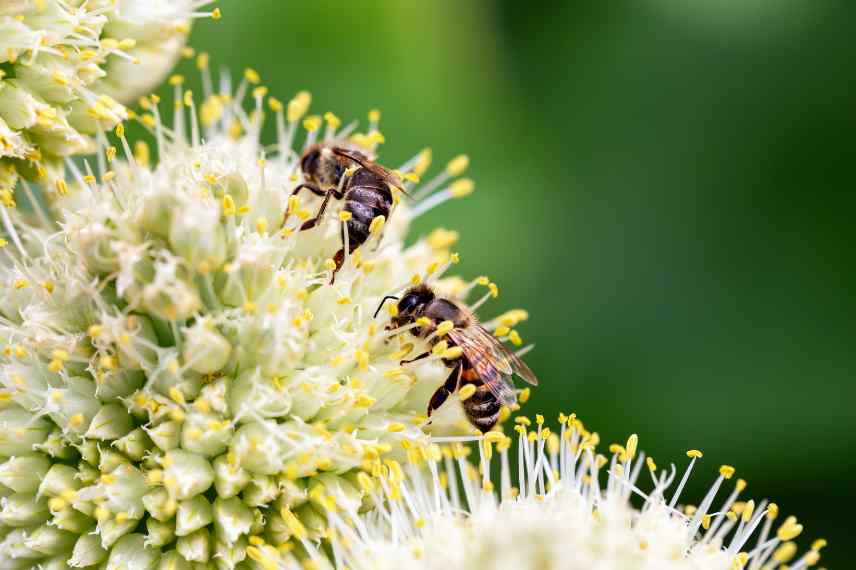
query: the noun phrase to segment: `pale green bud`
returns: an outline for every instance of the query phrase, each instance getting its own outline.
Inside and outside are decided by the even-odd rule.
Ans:
[[[213,521],[213,515],[212,506],[205,497],[197,495],[196,497],[179,503],[176,519],[176,527],[175,534],[178,536],[185,536],[209,524]]]
[[[162,522],[154,518],[150,517],[146,519],[147,536],[145,541],[148,546],[161,547],[172,542],[175,538],[175,521],[170,521]]]
[[[178,201],[175,192],[167,191],[169,192],[157,192],[146,194],[142,201],[137,220],[141,227],[146,231],[157,235],[163,238],[167,238],[171,227],[173,213],[178,209]]]
[[[46,524],[44,524],[33,531],[27,538],[26,545],[33,550],[47,556],[51,556],[70,551],[74,545],[77,537],[74,533],[65,531]]]
[[[192,563],[188,561],[176,550],[171,550],[162,556],[160,562],[158,563],[157,570],[193,570],[194,567]]]
[[[142,501],[147,512],[158,521],[165,522],[173,518],[177,510],[177,501],[171,497],[168,491],[163,488],[158,488],[142,496]]]
[[[111,550],[108,562],[108,567],[126,570],[149,570],[159,560],[159,555],[158,550],[146,546],[144,536],[140,534],[130,534],[123,537],[115,544]]]
[[[44,478],[50,465],[48,459],[42,455],[26,455],[12,458],[0,465],[0,483],[18,493],[30,493],[36,491],[39,485],[39,481]]]
[[[189,535],[185,536],[179,538],[176,544],[176,549],[187,561],[204,563],[209,562],[211,550],[211,539],[207,528],[203,528]]]
[[[157,355],[154,348],[159,344],[151,319],[146,316],[133,314],[124,319],[124,326],[113,332],[117,345],[121,368],[137,370],[143,368],[144,363],[150,367],[157,362]]]
[[[47,499],[36,499],[36,495],[31,493],[17,493],[0,499],[0,523],[12,527],[27,527],[40,524],[47,521],[51,516],[47,506]]]
[[[233,465],[230,464],[227,455],[222,455],[213,460],[213,465],[215,473],[215,482],[214,482],[218,497],[226,499],[236,496],[250,481],[250,474],[242,467],[237,462]]]
[[[133,393],[142,386],[145,379],[145,375],[141,371],[120,369],[114,370],[104,370],[96,382],[97,395],[100,400],[107,403],[116,402],[123,398],[127,397]]]
[[[163,461],[164,473],[164,482],[176,499],[181,500],[189,499],[207,490],[214,481],[214,472],[209,462],[202,456],[179,450],[174,450],[167,453]]]
[[[218,570],[233,570],[242,562],[246,559],[246,555],[247,539],[241,535],[233,545],[221,538],[216,539],[214,559],[218,562]]]
[[[218,371],[225,366],[229,359],[231,351],[231,346],[227,339],[218,333],[210,323],[204,321],[200,321],[184,331],[184,360],[190,368],[201,374],[210,374]]]
[[[45,419],[35,419],[29,412],[17,407],[10,407],[0,411],[0,455],[9,457],[31,453],[34,445],[44,442],[51,430],[51,424]]]
[[[82,485],[77,477],[78,473],[77,470],[70,466],[61,464],[54,464],[49,469],[41,481],[38,492],[39,496],[56,497],[61,495],[69,491],[77,491]]]
[[[274,474],[280,471],[282,465],[280,443],[271,435],[277,428],[276,424],[269,422],[253,422],[243,426],[235,433],[230,445],[230,451],[237,459],[242,467],[253,473],[260,474]]]
[[[282,390],[276,387],[272,380],[262,377],[258,369],[244,371],[230,386],[228,396],[229,407],[234,418],[273,418],[287,415],[291,407],[292,399],[289,391]]]
[[[129,464],[123,464],[110,473],[106,481],[102,480],[102,487],[104,491],[104,499],[101,505],[112,512],[125,514],[130,519],[141,519],[145,511],[142,498],[148,490],[144,475],[136,468]]]
[[[10,570],[31,570],[33,566],[33,559],[40,559],[42,555],[26,546],[25,542],[30,529],[22,528],[20,529],[15,529],[8,533],[2,543],[5,548],[4,553],[5,556],[3,560],[4,564],[9,564]]]
[[[184,422],[182,432],[181,447],[186,450],[207,457],[212,457],[225,451],[233,432],[233,428],[230,422],[224,422],[218,415],[210,413],[204,413],[193,410],[189,412]]]
[[[102,407],[94,417],[86,433],[87,438],[102,440],[114,440],[120,438],[130,432],[134,428],[130,415],[126,409],[118,404],[109,404]]]
[[[116,518],[98,524],[98,531],[101,537],[102,546],[106,548],[110,548],[120,539],[138,527],[139,521],[135,519],[122,520],[120,523]]]
[[[147,433],[155,445],[163,451],[169,451],[178,447],[181,438],[182,424],[175,421],[166,421],[152,428],[147,428]]]
[[[224,499],[218,498],[214,504],[214,520],[216,533],[219,538],[229,545],[234,545],[240,536],[248,534],[253,522],[253,514],[251,509],[246,506],[239,498],[234,497],[229,499]]]
[[[121,466],[129,463],[128,458],[111,448],[105,446],[100,453],[98,465],[99,469],[102,473],[109,473],[115,470]]]
[[[53,429],[42,443],[37,443],[32,446],[33,450],[41,451],[56,459],[66,460],[74,457],[74,449],[67,442],[61,429],[57,427]],[[3,432],[0,432],[1,437]]]
[[[76,541],[71,557],[68,562],[69,566],[77,568],[83,568],[96,565],[107,559],[108,552],[102,546],[100,540],[97,535],[89,534],[82,534]]]
[[[243,492],[242,496],[245,503],[251,507],[257,507],[265,506],[273,501],[278,497],[280,490],[274,477],[270,476],[255,476]]]
[[[135,461],[141,461],[145,454],[152,446],[152,442],[142,428],[136,428],[125,436],[114,442],[116,448],[129,458]]]
[[[92,528],[93,522],[90,517],[75,508],[67,507],[59,511],[52,511],[53,517],[50,524],[55,526],[56,528],[74,533],[76,535],[87,532]]]
[[[207,206],[202,203],[184,205],[174,212],[169,235],[170,243],[174,252],[183,257],[190,267],[196,268],[205,263],[210,270],[216,270],[225,262],[227,254],[226,236],[220,223],[220,212],[217,206]]]

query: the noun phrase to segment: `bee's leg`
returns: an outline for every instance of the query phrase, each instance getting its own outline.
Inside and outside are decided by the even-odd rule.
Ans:
[[[325,196],[327,193],[316,186],[311,184],[305,183],[301,183],[293,190],[290,196],[297,195],[302,189],[306,189],[318,196]],[[282,224],[284,226],[289,216],[289,214],[287,210],[284,215]]]
[[[327,191],[320,207],[314,218],[308,220],[302,224],[299,231],[305,231],[314,228],[323,216],[331,196],[337,199],[342,199],[345,193],[334,188]]]
[[[435,391],[430,400],[428,405],[427,414],[430,417],[435,410],[442,406],[450,395],[455,392],[458,386],[463,367],[461,363],[457,363],[443,385]]]
[[[426,352],[412,359],[400,361],[399,365],[402,365],[412,363],[430,356],[431,352]]]
[[[344,262],[344,247],[343,249],[338,250],[333,259],[335,263],[335,267],[333,270],[329,284],[334,284],[336,275],[341,268]]]

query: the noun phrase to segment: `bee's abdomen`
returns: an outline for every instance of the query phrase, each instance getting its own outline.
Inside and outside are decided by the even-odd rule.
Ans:
[[[368,239],[371,222],[377,217],[382,215],[388,218],[390,205],[383,193],[376,188],[363,186],[350,189],[347,195],[344,209],[352,214],[352,218],[347,223],[349,242],[349,249],[353,251]]]
[[[489,431],[497,423],[500,411],[502,406],[498,398],[492,393],[487,385],[479,380],[471,383],[477,385],[475,393],[464,401],[463,405],[466,415],[474,426],[483,432]]]

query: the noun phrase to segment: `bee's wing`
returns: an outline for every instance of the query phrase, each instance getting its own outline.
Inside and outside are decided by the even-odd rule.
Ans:
[[[468,327],[456,328],[448,333],[451,340],[462,349],[469,362],[476,371],[480,378],[503,404],[510,405],[516,402],[516,395],[512,381],[512,375],[518,373],[529,383],[535,378],[531,371],[515,356],[511,353],[494,337],[477,323]],[[518,372],[517,363],[522,364],[528,374],[524,376]]]
[[[373,172],[385,180],[389,184],[397,188],[407,195],[400,178],[395,174],[384,167],[367,158],[360,152],[338,146],[332,148],[332,152],[339,156],[346,158]]]

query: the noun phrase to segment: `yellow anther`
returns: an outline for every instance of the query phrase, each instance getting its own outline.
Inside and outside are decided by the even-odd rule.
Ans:
[[[222,17],[222,12],[220,8],[216,8],[212,11],[211,18],[216,21],[221,19]]]
[[[743,522],[748,523],[751,519],[754,512],[755,504],[753,500],[749,500],[744,506],[742,514],[741,512]]]
[[[473,396],[476,391],[476,386],[473,384],[466,384],[465,386],[459,389],[458,393],[460,401],[464,401],[468,399]]]
[[[633,459],[636,454],[638,443],[638,434],[632,434],[628,439],[625,447],[626,451],[626,455],[628,459]]]
[[[793,542],[785,542],[776,549],[773,555],[773,559],[780,564],[785,564],[793,559],[797,552],[797,545]]]
[[[444,321],[438,325],[435,332],[438,337],[442,337],[449,333],[450,331],[454,329],[454,322],[446,320],[448,321]]]
[[[797,523],[795,517],[788,517],[785,521],[779,528],[777,532],[777,537],[783,541],[790,541],[800,535],[803,529],[803,525]]]
[[[650,471],[655,472],[657,468],[656,464],[653,459],[653,458],[649,456],[649,457],[646,458],[646,464]]]
[[[511,414],[511,410],[507,405],[503,405],[500,410],[498,417],[498,423],[504,423],[510,418]]]
[[[397,433],[405,431],[406,427],[403,423],[397,422],[392,422],[387,427],[387,431],[393,433]]]
[[[381,231],[385,224],[386,220],[385,216],[381,215],[374,218],[371,223],[369,227],[370,233],[374,235]]]
[[[737,492],[742,492],[747,486],[747,482],[743,479],[738,479],[736,483],[736,487]]]
[[[451,176],[458,176],[464,172],[467,168],[469,164],[469,157],[466,155],[459,155],[453,159],[447,164],[446,168],[446,172]]]
[[[236,206],[233,199],[231,195],[227,194],[222,198],[221,204],[223,215],[227,217],[234,216],[236,213]]]
[[[512,330],[508,335],[509,340],[514,346],[518,346],[522,345],[523,341],[519,334],[516,330]]]
[[[332,129],[338,129],[341,125],[341,121],[334,113],[327,111],[323,116],[324,120],[328,126]]]
[[[445,250],[458,241],[459,237],[459,233],[455,231],[447,230],[443,228],[437,228],[428,236],[427,241],[429,245],[436,250]]]
[[[183,394],[177,387],[173,386],[168,391],[170,398],[175,402],[179,404],[185,404],[185,399]]]
[[[297,121],[306,114],[311,103],[311,94],[307,91],[301,91],[288,103],[287,112],[287,119],[289,123],[293,123]]]
[[[527,387],[520,391],[519,395],[518,396],[518,400],[521,404],[525,404],[528,400],[530,397],[531,392],[530,388]]]
[[[691,449],[686,452],[686,455],[690,458],[694,459],[698,459],[703,457],[703,455],[701,451],[695,449]]]
[[[825,539],[821,538],[820,539],[816,539],[811,545],[811,550],[818,551],[819,551],[825,547],[826,547],[828,543]]]
[[[371,109],[368,114],[368,118],[370,123],[378,123],[380,119],[381,113],[378,109]]]
[[[197,68],[201,71],[205,70],[209,68],[210,57],[208,53],[202,52],[197,55],[196,60],[196,64]]]
[[[346,222],[352,219],[353,216],[351,212],[343,210],[339,214],[339,220],[343,222]]]
[[[702,525],[705,530],[709,529],[711,524],[712,518],[710,514],[705,514],[702,519]]]
[[[460,358],[463,354],[463,349],[459,347],[453,347],[448,349],[442,353],[442,358],[446,360],[455,360]]]
[[[531,421],[528,417],[524,416],[518,416],[514,419],[515,424],[527,426],[531,426]]]
[[[321,124],[321,116],[313,115],[306,118],[303,122],[304,127],[308,132],[312,132],[316,131],[320,128]]]
[[[64,196],[68,194],[69,190],[67,182],[63,179],[57,179],[55,183],[55,187],[57,192],[60,196]]]
[[[168,81],[171,86],[178,86],[183,84],[185,80],[184,76],[177,74],[175,74],[170,77]]]
[[[254,88],[252,94],[254,99],[264,99],[267,95],[269,93],[269,89],[265,86],[259,86]]]
[[[734,475],[735,471],[734,467],[727,465],[722,465],[719,471],[721,476],[726,479],[730,479]]]
[[[256,231],[260,234],[266,234],[268,230],[268,220],[264,217],[259,217],[256,221]]]
[[[427,317],[422,317],[418,318],[415,322],[420,327],[424,327],[431,326],[432,322],[432,320]]]
[[[251,68],[247,68],[244,72],[244,76],[247,81],[252,84],[255,85],[259,84],[261,80],[259,73],[255,70]]]
[[[456,198],[460,198],[465,197],[473,193],[475,186],[474,182],[471,179],[465,178],[457,180],[450,185],[449,191],[452,196]]]

